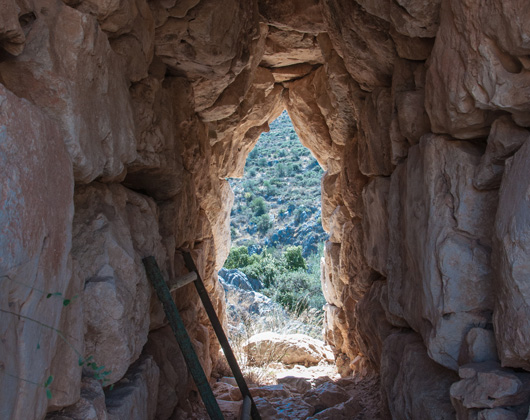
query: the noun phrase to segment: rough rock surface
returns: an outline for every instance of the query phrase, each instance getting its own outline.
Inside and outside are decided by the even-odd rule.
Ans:
[[[118,177],[125,169],[125,165],[135,158],[134,124],[127,84],[124,75],[124,68],[117,54],[113,52],[106,37],[93,18],[54,0],[40,1],[40,7],[32,7],[33,22],[26,38],[24,51],[15,59],[3,60],[0,64],[3,84],[17,95],[28,99],[43,109],[47,115],[60,121],[61,134],[73,161],[76,182],[89,182],[98,177]]]
[[[530,314],[530,291],[528,287],[528,256],[530,241],[528,235],[530,227],[530,214],[528,200],[528,175],[529,169],[528,160],[530,156],[530,143],[526,142],[522,148],[508,161],[499,196],[499,206],[495,222],[495,256],[497,275],[496,280],[497,288],[494,318],[495,331],[500,358],[504,366],[522,367],[530,371],[530,348],[528,343],[530,326],[528,322]]]
[[[71,288],[72,269],[70,256],[73,212],[73,177],[71,163],[57,123],[48,119],[38,108],[19,98],[0,84],[0,260],[0,337],[0,384],[5,391],[0,395],[0,411],[5,418],[42,418],[48,404],[44,390],[32,383],[43,384],[50,375],[57,375],[65,391],[59,398],[64,404],[73,404],[79,397],[81,374],[79,366],[62,369],[61,363],[51,363],[55,353],[65,351],[58,336],[50,327],[59,328],[64,309],[60,295],[47,299],[47,293],[80,293],[79,284],[73,279]],[[77,338],[82,327],[72,319],[72,326],[76,332],[72,344],[83,350]],[[17,398],[22,393],[26,398]]]
[[[475,174],[474,186],[479,189],[494,189],[500,186],[504,171],[505,161],[517,151],[530,137],[530,131],[521,127],[517,126],[509,116],[501,116],[493,124],[487,140],[488,142],[485,154],[483,156]]]
[[[444,368],[430,359],[420,336],[414,333],[397,333],[389,336],[384,343],[381,362],[382,388],[393,418],[398,419],[418,419],[447,420],[455,418],[455,411],[450,401],[449,388],[458,378],[455,373]],[[422,394],[422,398],[415,397]]]
[[[151,291],[141,260],[155,245],[158,240],[156,215],[153,202],[119,185],[96,184],[78,189],[75,199],[76,213],[75,217],[79,219],[73,234],[73,255],[79,275],[83,279],[84,287],[83,299],[85,310],[85,357],[93,356],[96,363],[111,371],[108,378],[111,384],[118,380],[124,375],[128,368],[139,356],[146,341],[149,328],[149,303]],[[165,257],[162,250],[158,260],[162,262]],[[134,241],[133,236],[145,243]],[[146,249],[138,249],[142,244]]]
[[[367,185],[363,191],[363,201],[365,212],[362,223],[363,227],[363,245],[364,255],[368,264],[380,273],[386,275],[386,269],[388,250],[388,213],[389,211],[387,203],[390,181],[388,178],[376,177]]]
[[[52,412],[46,416],[46,420],[76,420],[80,419],[93,420],[108,420],[108,415],[105,403],[105,394],[99,381],[89,377],[82,378],[80,396],[76,403],[58,412]]]
[[[169,418],[177,405],[181,400],[185,399],[187,392],[186,387],[182,386],[181,378],[188,378],[188,370],[179,347],[175,340],[170,325],[164,327],[151,332],[148,337],[148,341],[145,347],[145,352],[151,356],[159,369],[158,400],[156,404],[156,417],[161,418]]]
[[[453,404],[460,409],[464,408],[468,409],[479,408],[493,408],[503,406],[507,406],[514,407],[523,404],[528,401],[530,394],[530,373],[516,373],[507,369],[502,369],[497,362],[486,362],[484,363],[471,364],[460,367],[459,372],[460,380],[452,385],[450,391],[452,400],[458,400]]]
[[[140,392],[155,376],[154,363],[149,374],[137,376],[131,397],[139,413],[156,413],[157,418],[185,417],[193,410],[192,385],[158,303],[152,296],[140,258],[155,255],[166,278],[186,274],[181,249],[190,249],[220,318],[225,318],[224,291],[216,276],[230,250],[229,218],[233,197],[225,178],[242,175],[245,158],[269,123],[286,107],[302,140],[327,172],[322,181],[322,225],[330,234],[322,264],[322,281],[325,298],[325,335],[342,374],[379,372],[393,419],[455,418],[448,398],[450,385],[456,381],[453,403],[459,419],[528,418],[529,396],[523,393],[512,406],[470,407],[474,394],[502,395],[507,376],[521,378],[530,368],[530,326],[528,189],[530,106],[530,11],[525,0],[387,0],[224,0],[145,0],[123,1],[83,0],[0,0],[0,342],[0,411],[2,417],[43,420],[47,412],[73,417],[77,409],[86,418],[111,416],[96,382],[82,378],[78,358],[91,355],[108,369],[111,382],[120,383],[142,353],[151,355],[159,370],[157,410],[152,409],[155,393]],[[208,376],[220,350],[192,284],[173,295]],[[256,401],[271,418],[313,414],[306,405],[287,404],[285,410],[268,402],[271,391]],[[472,363],[502,363],[502,374],[488,371],[457,381],[455,373]],[[315,418],[338,418],[345,412],[358,413],[357,401],[351,399],[315,414]],[[42,383],[54,376],[49,402]],[[398,327],[416,331],[395,334]],[[493,378],[485,387],[482,375]]]
[[[119,420],[127,418],[133,420],[154,420],[157,406],[159,370],[152,357],[148,356],[143,356],[133,364],[131,366],[123,378],[115,384],[114,388],[106,393],[105,398],[105,402],[108,414],[108,420]]]
[[[446,1],[442,2],[439,33],[434,44],[427,76],[426,105],[432,124],[433,131],[439,133],[448,133],[458,138],[471,138],[486,135],[497,111],[510,111],[521,125],[528,125],[528,119],[526,98],[530,73],[525,59],[521,60],[519,56],[526,54],[529,49],[527,38],[528,29],[519,23],[528,21],[528,12],[519,8],[519,0],[505,4],[500,0],[491,2],[487,7],[483,7],[479,1],[460,2],[456,0]],[[500,8],[504,9],[502,13],[495,13]],[[476,26],[471,27],[471,22],[476,22]],[[510,22],[519,22],[512,26]],[[445,70],[451,65],[451,71]]]
[[[388,279],[388,295],[390,312],[394,315],[405,319],[409,325],[423,336],[430,355],[436,362],[457,371],[460,348],[465,335],[471,327],[491,323],[491,312],[493,308],[493,276],[490,263],[491,229],[496,208],[497,191],[478,192],[472,185],[473,177],[480,158],[480,150],[471,144],[449,140],[443,137],[430,135],[423,137],[419,145],[410,149],[408,160],[393,173],[389,200],[390,228]]]

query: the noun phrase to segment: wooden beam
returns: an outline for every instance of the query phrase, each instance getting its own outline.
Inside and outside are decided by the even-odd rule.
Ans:
[[[195,272],[190,272],[173,280],[169,280],[169,288],[170,292],[172,292],[196,280],[197,278],[197,273]]]
[[[162,275],[155,258],[151,257],[147,257],[142,260],[146,270],[147,276],[151,282],[159,298],[163,305],[166,316],[176,338],[190,372],[194,380],[211,420],[225,420],[217,402],[188,335],[181,317],[175,304],[171,297],[169,289]]]
[[[243,396],[249,398],[251,403],[251,412],[253,420],[262,420],[250,393],[249,389],[243,376],[236,359],[233,353],[225,333],[214,309],[208,294],[205,288],[196,266],[189,252],[183,252],[186,267],[191,272],[197,272],[197,279],[194,283],[198,293],[225,355],[225,356]]]
[[[247,394],[245,397],[243,401],[241,413],[240,420],[250,420],[251,409],[252,403],[250,398]]]

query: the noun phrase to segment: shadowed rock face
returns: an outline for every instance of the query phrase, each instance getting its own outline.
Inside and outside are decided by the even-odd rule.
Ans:
[[[342,374],[380,372],[385,399],[395,419],[526,418],[530,396],[518,388],[527,386],[530,363],[530,211],[528,185],[530,162],[530,11],[525,0],[450,0],[436,1],[414,0],[131,0],[0,0],[0,327],[0,412],[4,418],[39,419],[66,406],[68,418],[114,418],[140,412],[142,417],[166,419],[183,409],[190,386],[186,369],[142,268],[141,258],[154,254],[166,278],[186,273],[181,249],[190,249],[219,316],[224,317],[224,292],[216,277],[230,249],[229,216],[234,197],[225,178],[242,175],[246,157],[270,122],[287,108],[299,137],[326,171],[322,181],[322,225],[330,233],[322,269],[326,322],[325,335]],[[208,376],[218,357],[218,347],[193,286],[185,286],[174,297]],[[78,362],[90,356],[107,370],[109,383],[117,383],[116,391],[107,395]],[[41,386],[52,375],[51,400]],[[492,403],[484,395],[497,394]]]

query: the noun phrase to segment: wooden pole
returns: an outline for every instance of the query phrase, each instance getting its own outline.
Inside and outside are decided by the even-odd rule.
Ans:
[[[186,266],[189,271],[197,273],[197,279],[194,283],[213,328],[217,336],[233,374],[244,398],[248,396],[251,403],[251,413],[253,420],[262,420],[251,395],[248,387],[240,369],[221,324],[214,309],[208,294],[205,288],[196,266],[189,252],[183,252],[183,254]]]
[[[193,378],[208,412],[210,419],[215,420],[225,420],[217,402],[188,335],[181,317],[175,304],[172,298],[168,287],[161,273],[155,258],[151,256],[143,259],[143,263],[146,270],[147,276],[151,282],[159,298],[163,305],[166,316],[176,338],[190,372]]]

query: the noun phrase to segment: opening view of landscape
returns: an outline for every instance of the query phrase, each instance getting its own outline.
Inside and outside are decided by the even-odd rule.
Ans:
[[[218,276],[226,292],[229,323],[229,335],[243,366],[263,378],[257,378],[267,382],[267,368],[272,364],[282,362],[284,345],[270,346],[271,334],[278,334],[275,340],[282,341],[287,334],[301,333],[317,340],[322,340],[324,298],[320,280],[321,272],[320,261],[323,255],[324,242],[328,236],[321,225],[321,206],[320,183],[323,171],[308,149],[301,144],[286,110],[270,126],[270,131],[262,134],[256,146],[250,153],[247,159],[243,179],[229,179],[235,195],[231,216],[231,232],[232,246],[230,254]]]

